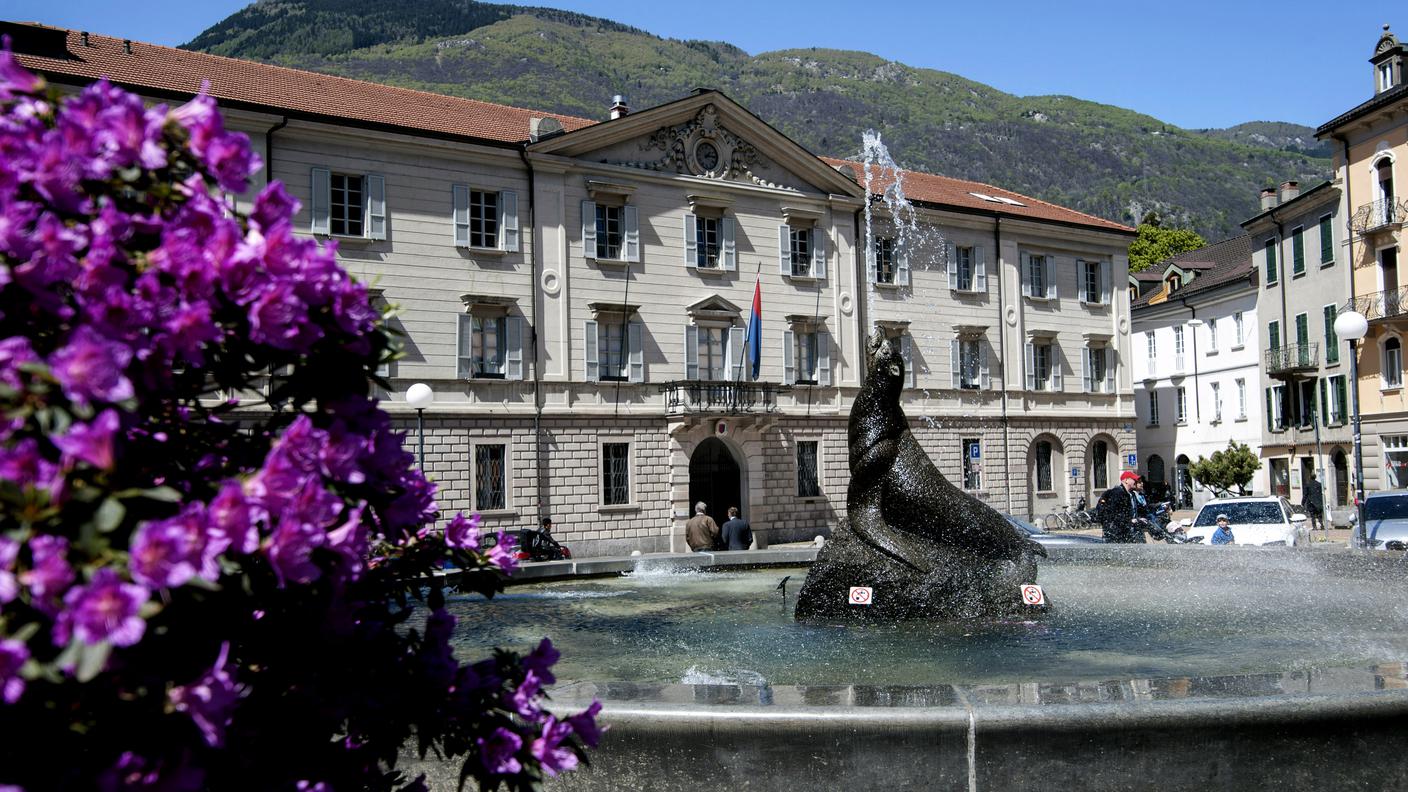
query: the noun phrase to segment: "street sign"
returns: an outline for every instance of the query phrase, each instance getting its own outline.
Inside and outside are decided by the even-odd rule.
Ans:
[[[1131,453],[1126,455],[1126,467],[1134,470],[1137,466],[1137,454]]]
[[[871,604],[872,598],[872,587],[850,587],[849,592],[849,603],[853,605],[867,605]]]
[[[1072,466],[1070,469],[1071,478],[1075,479],[1080,477],[1080,467],[1076,466]]]
[[[970,459],[981,459],[981,447],[979,443],[975,443],[970,446],[969,455]]]

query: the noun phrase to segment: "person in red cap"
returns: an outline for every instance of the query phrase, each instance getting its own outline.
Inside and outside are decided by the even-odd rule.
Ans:
[[[1143,532],[1135,525],[1136,508],[1133,494],[1140,477],[1133,471],[1124,471],[1120,477],[1119,483],[1102,494],[1097,504],[1097,514],[1102,526],[1102,531],[1105,541],[1113,543],[1137,543],[1145,541]]]

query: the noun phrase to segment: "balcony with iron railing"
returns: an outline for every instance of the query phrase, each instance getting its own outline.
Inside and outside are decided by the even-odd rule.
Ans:
[[[1358,312],[1371,322],[1405,315],[1408,311],[1408,286],[1395,289],[1382,291],[1354,297],[1341,309],[1340,313],[1350,310]]]
[[[1357,209],[1351,218],[1351,227],[1355,232],[1363,234],[1397,230],[1408,217],[1408,199],[1387,198],[1362,205]]]
[[[1319,342],[1295,344],[1269,349],[1265,353],[1266,370],[1268,375],[1274,377],[1288,377],[1299,373],[1317,370],[1318,364]]]
[[[754,414],[775,412],[778,406],[777,399],[778,394],[790,392],[791,388],[773,383],[699,380],[679,380],[661,384],[660,389],[665,396],[666,414],[674,415],[709,413],[726,414]]]

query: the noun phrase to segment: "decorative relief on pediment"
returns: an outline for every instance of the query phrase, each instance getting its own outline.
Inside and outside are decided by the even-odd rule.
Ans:
[[[720,123],[716,108],[708,104],[689,122],[659,129],[651,137],[639,143],[639,152],[650,156],[632,160],[606,160],[610,164],[666,172],[670,171],[721,180],[740,180],[770,188],[797,189],[788,185],[778,184],[759,175],[766,163],[754,146],[733,134]]]

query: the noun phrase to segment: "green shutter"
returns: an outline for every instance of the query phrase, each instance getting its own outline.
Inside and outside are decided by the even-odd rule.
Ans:
[[[1339,412],[1340,424],[1344,423],[1349,412],[1347,388],[1347,377],[1341,376],[1336,378],[1335,386],[1338,396]]]
[[[1280,335],[1279,322],[1273,320],[1269,325],[1269,340],[1268,349],[1273,351],[1279,349],[1281,345],[1280,340]]]
[[[1305,272],[1303,229],[1298,227],[1293,231],[1293,273],[1299,275]]]
[[[1265,388],[1266,404],[1266,421],[1268,430],[1273,431],[1276,429],[1273,415],[1273,407],[1272,388]]]
[[[1321,252],[1321,260],[1322,264],[1332,264],[1334,259],[1334,253],[1333,232],[1331,224],[1331,217],[1325,216],[1319,222]]]
[[[1337,315],[1337,309],[1335,305],[1328,305],[1324,307],[1325,341],[1326,347],[1324,356],[1326,364],[1338,363],[1339,359],[1339,342],[1335,332],[1334,325]]]
[[[1268,286],[1275,285],[1278,281],[1278,276],[1276,256],[1275,239],[1267,241],[1265,248],[1266,266],[1265,281]]]

